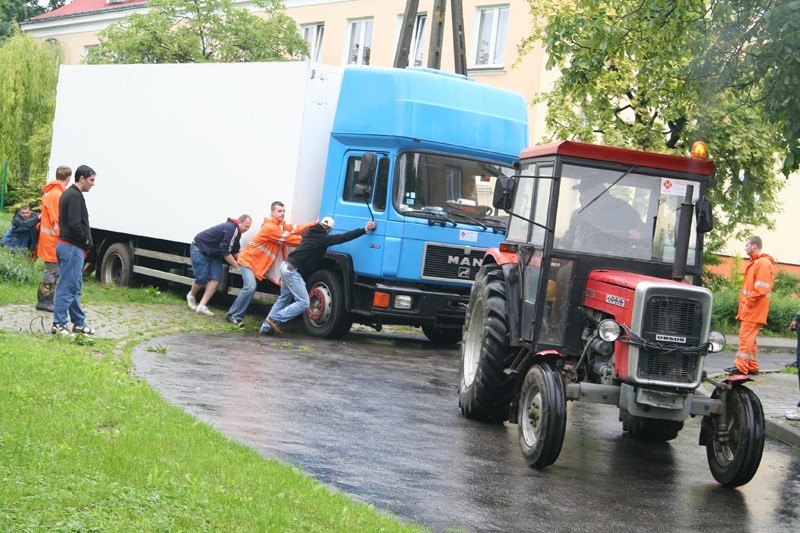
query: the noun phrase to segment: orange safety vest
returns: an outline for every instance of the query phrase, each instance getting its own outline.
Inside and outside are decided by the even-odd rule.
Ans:
[[[284,222],[281,224],[271,215],[265,219],[258,233],[245,247],[241,252],[238,259],[238,263],[251,269],[257,279],[261,280],[265,277],[274,283],[280,284],[280,265],[287,255],[289,246],[297,246],[302,240],[301,234],[316,223],[315,222],[300,226]]]
[[[751,257],[745,271],[736,319],[766,325],[772,291],[772,286],[775,274],[775,259],[767,254],[762,253]]]
[[[65,186],[58,180],[53,180],[43,187],[44,194],[42,198],[42,209],[40,219],[37,255],[42,258],[45,262],[56,263],[57,259],[55,249],[60,231],[59,224],[59,205],[62,194],[65,190]]]

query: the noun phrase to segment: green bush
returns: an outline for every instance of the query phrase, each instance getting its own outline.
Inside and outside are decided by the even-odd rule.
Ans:
[[[781,270],[777,270],[773,284],[773,294],[777,294],[783,296],[789,296],[791,297],[800,296],[800,276]]]
[[[9,249],[4,247],[0,247],[0,282],[18,282],[29,283],[37,281],[34,262],[32,261],[27,253],[14,253]]]

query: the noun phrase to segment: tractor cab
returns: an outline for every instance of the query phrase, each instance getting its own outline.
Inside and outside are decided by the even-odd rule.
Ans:
[[[585,299],[594,299],[592,277],[598,278],[602,272],[617,272],[617,280],[640,278],[634,275],[699,284],[702,256],[702,233],[711,228],[710,207],[704,195],[715,166],[709,160],[679,157],[567,141],[528,149],[522,153],[518,176],[504,183],[506,188],[496,192],[496,204],[511,213],[504,250],[514,250],[520,263],[521,288],[519,329],[511,342],[534,343],[536,351],[551,348],[578,356],[583,348],[581,336],[573,334],[587,325]],[[612,292],[604,297],[603,308],[625,308]]]

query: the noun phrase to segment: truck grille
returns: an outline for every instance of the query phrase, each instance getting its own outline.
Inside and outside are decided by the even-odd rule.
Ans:
[[[642,337],[668,347],[693,347],[700,344],[700,336],[703,323],[703,305],[698,299],[663,295],[649,295],[645,309],[642,326]],[[695,354],[686,354],[675,351],[670,352],[643,348],[639,355],[637,374],[639,378],[680,383],[693,383],[697,377],[699,356]]]
[[[427,243],[423,262],[422,278],[430,280],[473,282],[482,262],[486,249],[467,246],[458,246]]]

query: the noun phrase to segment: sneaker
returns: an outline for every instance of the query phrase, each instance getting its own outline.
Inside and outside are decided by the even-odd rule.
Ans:
[[[206,316],[214,316],[214,313],[209,310],[206,305],[197,305],[195,311],[196,313],[205,315]]]
[[[96,331],[96,330],[85,324],[84,325],[77,326],[79,325],[74,325],[72,329],[73,334],[74,333],[82,333],[86,335],[94,335]]]
[[[794,410],[786,411],[785,414],[785,418],[789,420],[800,420],[800,409],[796,409]]]
[[[189,307],[192,311],[196,311],[197,307],[197,304],[195,296],[190,292],[191,293],[187,293],[186,298]]]
[[[282,334],[282,331],[279,325],[279,324],[269,317],[267,317],[265,321],[270,327],[274,332],[275,334],[280,335]]]
[[[238,318],[236,318],[230,315],[226,315],[226,321],[232,324],[238,328],[243,328],[243,320]]]
[[[51,334],[58,335],[56,334],[69,335],[71,334],[66,324],[60,324],[56,325],[53,325],[51,330]]]

